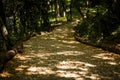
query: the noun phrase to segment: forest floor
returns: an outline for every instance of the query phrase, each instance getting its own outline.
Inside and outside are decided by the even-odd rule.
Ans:
[[[25,42],[24,43],[24,53],[22,54],[18,54],[10,61],[8,63],[5,68],[4,72],[1,74],[0,75],[0,80],[120,80],[120,55],[102,50],[101,48],[98,48],[77,42],[74,38],[73,35],[74,33],[73,26],[77,25],[76,24],[76,22],[70,22],[68,23],[55,28],[56,29],[49,33],[46,33],[42,32],[42,34],[31,38],[31,39]]]

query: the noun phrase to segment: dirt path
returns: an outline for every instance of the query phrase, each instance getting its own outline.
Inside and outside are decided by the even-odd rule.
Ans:
[[[47,33],[42,33],[42,35],[39,35],[30,39],[30,40],[24,43],[25,51],[25,53],[20,55],[17,55],[13,60],[8,63],[5,70],[3,74],[0,74],[0,80],[120,80],[120,55],[114,54],[115,53],[110,53],[106,51],[101,50],[100,48],[97,48],[80,43],[74,40],[73,35],[74,31],[72,29],[72,25],[73,27],[74,23],[70,23],[57,27],[53,32]]]

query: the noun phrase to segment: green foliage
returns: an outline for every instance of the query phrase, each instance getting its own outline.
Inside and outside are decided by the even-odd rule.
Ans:
[[[117,2],[119,2],[120,1],[114,2],[111,0],[108,3],[108,0],[102,1],[104,0],[3,0],[4,7],[6,15],[6,17],[9,21],[7,21],[8,23],[7,28],[12,42],[22,39],[35,33],[38,33],[42,31],[50,31],[52,27],[51,28],[51,23],[53,24],[60,21],[68,21],[73,19],[74,18],[78,18],[83,19],[78,25],[75,30],[76,30],[76,32],[80,34],[80,36],[84,37],[86,39],[90,39],[90,40],[99,42],[102,39],[109,38],[107,39],[112,39],[117,35],[120,33],[119,30],[119,23],[120,23],[118,18],[119,16],[119,12],[116,8],[119,6]]]
[[[64,0],[66,1],[62,0],[3,0],[4,7],[6,15],[7,21],[7,27],[11,41],[14,42],[18,41],[20,39],[24,39],[26,37],[36,33],[40,33],[42,31],[50,31],[52,27],[51,28],[51,23],[53,24],[60,21],[68,21],[66,20],[68,15],[70,16],[70,14],[68,14],[70,11],[70,4],[72,3],[71,0]]]
[[[83,19],[83,21],[82,21],[75,27],[76,33],[78,33],[82,38],[90,40],[93,42],[99,42],[104,39],[110,40],[114,40],[115,38],[114,36],[120,33],[120,29],[119,31],[120,25],[119,27],[120,23],[120,22],[116,15],[115,15],[108,10],[109,9],[105,7],[107,6],[98,5],[96,6],[91,8],[87,8],[88,12],[87,10],[87,18]]]

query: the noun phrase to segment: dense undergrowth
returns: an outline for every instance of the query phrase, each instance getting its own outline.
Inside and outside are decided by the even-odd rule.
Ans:
[[[80,34],[80,36],[86,39],[88,39],[94,42],[99,42],[99,41],[104,39],[107,40],[105,39],[110,40],[116,40],[117,37],[119,40],[119,36],[118,36],[120,33],[120,22],[119,20],[115,15],[104,9],[101,9],[97,11],[96,9],[91,10],[93,9],[89,10],[89,13],[87,18],[83,19],[84,20],[80,22],[75,28],[76,32]],[[93,14],[94,12],[94,16]]]
[[[81,40],[85,42],[85,41],[89,43],[93,43],[93,45],[96,45],[100,46],[101,44],[99,45],[99,43],[117,44],[119,44],[120,38],[120,21],[118,17],[108,9],[104,7],[99,5],[100,6],[97,6],[93,8],[88,8],[88,10],[87,17],[83,19],[83,20],[79,22],[77,26],[74,28],[75,32],[75,36],[77,36],[77,38],[81,38]]]

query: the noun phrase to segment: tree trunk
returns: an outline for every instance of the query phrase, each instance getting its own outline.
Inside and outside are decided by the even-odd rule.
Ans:
[[[15,34],[17,34],[17,30],[16,23],[16,1],[14,0],[13,3],[14,9],[13,14],[14,22],[13,20],[14,26],[14,30]]]
[[[120,0],[114,0],[113,5],[113,12],[119,19],[120,21],[120,10],[118,9],[120,6]]]
[[[67,21],[71,21],[72,19],[72,8],[73,0],[71,0],[70,5],[69,6],[70,10],[67,16],[68,16],[67,19]]]
[[[11,41],[8,35],[8,31],[6,27],[6,21],[5,12],[3,6],[2,0],[0,0],[0,32],[2,36],[3,40],[5,44],[5,48],[3,49],[8,50],[12,47]]]
[[[62,9],[63,17],[66,17],[66,2],[63,0],[61,0]]]
[[[57,1],[54,3],[56,3],[55,7],[56,17],[56,21],[59,21],[60,14],[60,10],[59,7],[60,9],[59,0],[55,0]]]

